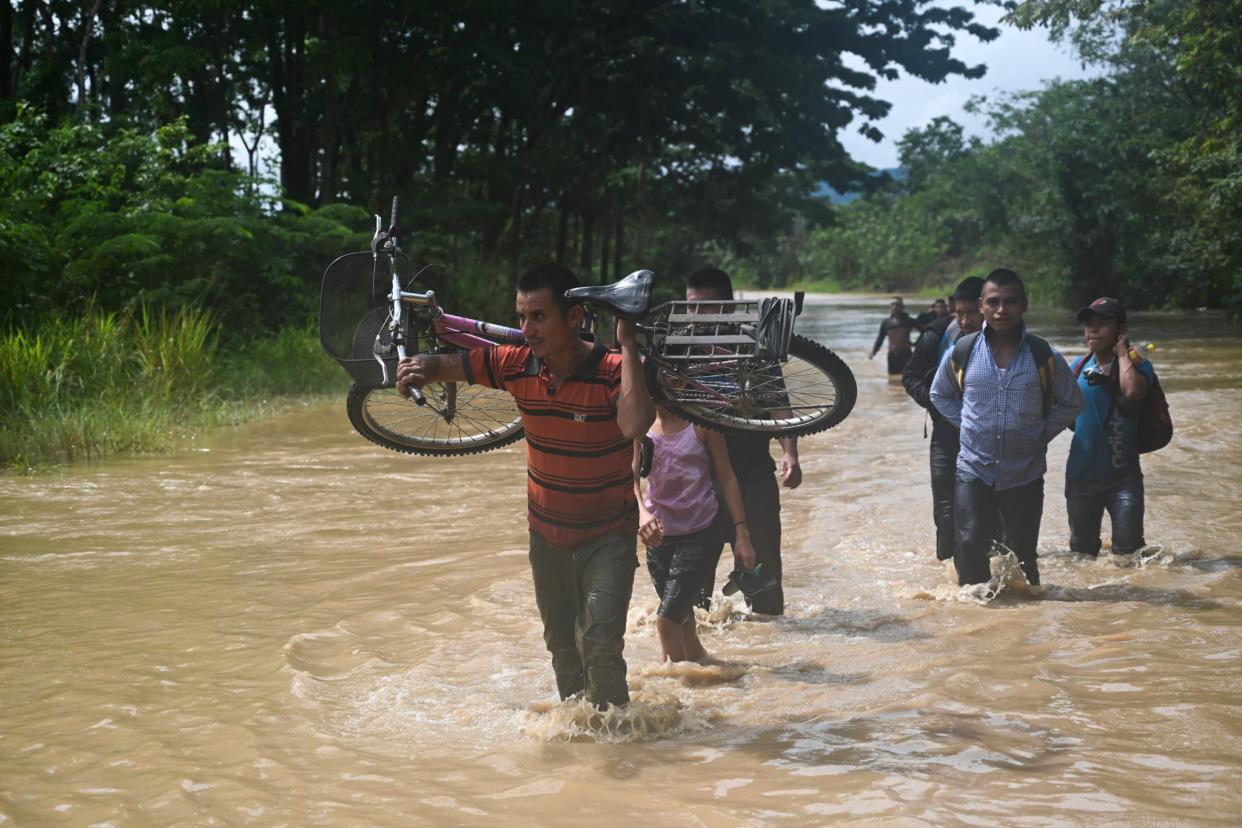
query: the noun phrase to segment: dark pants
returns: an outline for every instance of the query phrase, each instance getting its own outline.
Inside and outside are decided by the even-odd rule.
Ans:
[[[711,525],[703,529],[686,535],[664,537],[658,547],[648,547],[646,559],[648,570],[660,604],[656,614],[682,625],[694,617],[693,610],[707,575],[705,571],[708,557],[714,562],[718,560],[721,548],[717,526]]]
[[[529,555],[537,603],[543,624],[545,644],[551,655],[559,693],[562,699],[584,691],[588,700],[603,708],[611,704],[624,705],[629,701],[625,662],[623,654],[626,617],[637,566],[636,536],[610,533],[568,549],[552,547],[540,535],[531,532]]]
[[[930,473],[933,503],[933,517],[936,530],[936,554],[939,561],[953,558],[956,544],[954,519],[954,510],[956,479],[956,462],[960,447],[960,431],[950,423],[938,420],[933,426],[930,442]]]
[[[1007,548],[1014,552],[1029,582],[1033,585],[1040,584],[1036,549],[1042,513],[1044,493],[1042,477],[1023,486],[999,491],[970,475],[959,472],[956,480],[955,523],[957,539],[954,557],[960,586],[990,581],[989,554],[994,538],[1000,537]]]
[[[1070,530],[1070,546],[1072,551],[1093,556],[1097,556],[1101,548],[1100,534],[1103,512],[1108,511],[1112,525],[1113,552],[1120,554],[1130,554],[1144,546],[1144,487],[1142,474],[1133,474],[1122,478],[1108,486],[1084,484],[1078,481],[1067,481],[1066,493]]]
[[[903,372],[913,353],[911,349],[894,350],[890,347],[887,354],[888,372],[891,375],[899,375]]]
[[[756,553],[756,565],[762,564],[764,573],[774,576],[777,585],[746,600],[755,613],[779,615],[784,611],[784,598],[781,583],[782,568],[780,551],[782,530],[780,516],[779,483],[773,473],[738,477],[750,538]],[[727,507],[722,500],[717,519],[721,540],[714,553],[708,556],[708,570],[699,606],[710,607],[710,597],[714,590],[716,568],[725,542],[733,542],[733,520]]]

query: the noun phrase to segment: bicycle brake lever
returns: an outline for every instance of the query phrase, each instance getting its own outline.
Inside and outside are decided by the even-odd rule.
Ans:
[[[375,231],[370,246],[372,253],[378,252],[379,246],[385,241],[387,237],[382,228],[382,218],[377,214],[374,215],[375,223]]]

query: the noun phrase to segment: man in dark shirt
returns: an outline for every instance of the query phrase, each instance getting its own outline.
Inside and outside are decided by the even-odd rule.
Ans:
[[[948,307],[948,303],[943,298],[937,298],[931,304],[927,310],[919,314],[915,319],[915,327],[921,331],[926,331],[929,326],[936,321],[954,315]]]
[[[953,295],[954,315],[933,320],[914,349],[914,353],[902,375],[903,384],[910,397],[929,412],[932,422],[930,446],[930,466],[933,501],[933,517],[936,530],[936,554],[939,561],[947,561],[953,558],[955,542],[954,514],[955,467],[960,445],[959,429],[945,418],[931,403],[930,389],[941,360],[960,336],[978,331],[982,328],[983,317],[978,304],[983,284],[982,278],[970,277],[961,282]]]
[[[900,376],[911,356],[911,332],[916,327],[914,319],[905,311],[903,300],[896,296],[890,304],[890,316],[881,323],[877,337],[868,358],[874,358],[887,338],[888,342],[888,372],[890,376]]]
[[[754,612],[775,615],[783,614],[784,600],[782,583],[780,502],[779,486],[794,489],[800,485],[802,478],[796,438],[780,438],[782,453],[779,463],[774,462],[769,452],[770,438],[761,435],[726,433],[725,438],[734,472],[741,490],[751,542],[755,550],[757,564],[761,565],[765,584],[773,585],[745,598]],[[730,277],[717,268],[704,268],[694,273],[687,282],[686,299],[691,302],[708,302],[734,299]],[[705,605],[713,592],[716,566],[713,561],[704,588],[705,595],[700,605]],[[720,531],[724,540],[732,541],[732,525],[720,525]],[[713,560],[717,562],[721,550],[717,549]],[[727,510],[720,511],[727,516]]]

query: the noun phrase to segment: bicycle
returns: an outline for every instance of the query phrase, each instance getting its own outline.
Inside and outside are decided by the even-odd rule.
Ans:
[[[377,214],[370,251],[343,255],[326,268],[321,289],[320,320],[321,345],[355,380],[346,400],[350,423],[363,437],[390,450],[423,455],[463,455],[499,448],[521,439],[524,432],[517,407],[508,392],[472,385],[429,383],[407,400],[394,390],[397,363],[409,353],[449,353],[501,344],[522,345],[524,337],[519,329],[445,313],[432,290],[413,290],[426,267],[416,273],[399,246],[399,199],[394,197],[388,229]],[[717,430],[758,433],[774,437],[807,435],[831,428],[846,418],[856,402],[856,381],[848,366],[827,347],[793,333],[794,320],[801,311],[802,298],[697,302],[676,301],[649,308],[653,273],[642,269],[611,285],[572,288],[566,296],[626,319],[637,320],[648,388],[656,402],[692,422]],[[593,336],[593,323],[582,334]]]

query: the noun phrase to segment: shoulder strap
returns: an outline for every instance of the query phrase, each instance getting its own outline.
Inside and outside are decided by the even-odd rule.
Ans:
[[[965,372],[971,353],[979,332],[976,332],[959,337],[954,344],[950,360],[951,375],[956,383],[958,396],[964,394],[964,384]]]
[[[1046,340],[1028,332],[1027,337],[1030,346],[1033,359],[1038,372],[1041,389],[1043,396],[1042,413],[1045,418],[1051,409],[1053,402],[1053,387],[1056,366],[1052,349]]]
[[[1090,354],[1083,356],[1077,359],[1072,367],[1073,377],[1076,379],[1080,376],[1086,361],[1090,358]]]

